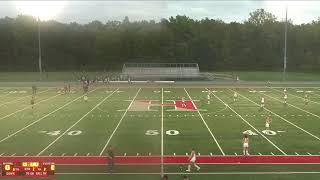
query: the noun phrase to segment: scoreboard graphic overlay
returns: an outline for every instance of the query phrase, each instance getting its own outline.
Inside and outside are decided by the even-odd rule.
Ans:
[[[3,162],[1,165],[1,176],[0,178],[11,178],[9,177],[16,178],[20,178],[18,177],[25,178],[33,178],[39,177],[44,178],[48,177],[53,177],[55,173],[55,164],[52,162]]]

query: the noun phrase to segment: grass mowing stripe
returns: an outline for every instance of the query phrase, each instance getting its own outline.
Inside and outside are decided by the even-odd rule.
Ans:
[[[161,88],[161,176],[163,175],[164,171],[164,167],[163,162],[164,162],[163,158],[164,154],[164,134],[163,136],[164,128],[164,109],[163,105],[164,103],[163,88]]]
[[[212,96],[213,95],[221,102],[226,106],[238,116],[246,123],[251,127],[259,134],[271,144],[282,153],[282,154],[287,155],[286,153],[275,144],[269,139],[265,136],[252,125],[247,121],[239,114],[232,108],[221,99],[218,96],[211,92]]]
[[[77,98],[67,103],[51,112],[42,117],[35,121],[24,127],[12,134],[11,134],[4,138],[0,140],[0,143],[6,140],[22,131],[27,128],[40,121],[54,113],[65,107],[79,99],[83,97],[85,95],[82,95]],[[89,92],[92,92],[96,90],[96,89],[93,90]]]
[[[25,98],[32,96],[33,95],[26,95],[28,96],[24,96],[20,98],[14,100],[1,104],[0,103],[0,107],[7,104],[17,101],[18,101]],[[39,94],[49,91],[49,89],[42,91],[37,94]]]
[[[305,99],[302,97],[300,97],[291,93],[286,93],[288,94],[301,99]],[[309,100],[309,102],[312,102],[316,104],[320,104],[320,103],[315,101]],[[282,91],[275,89],[273,89],[279,92],[283,92]],[[274,88],[269,88],[272,89]]]
[[[206,127],[211,135],[213,139],[217,145],[223,156],[224,155],[225,157],[225,154],[217,140],[208,126],[202,115],[194,103],[193,100],[186,89],[184,88],[185,91],[189,98],[192,102],[199,115],[203,122]]]
[[[47,146],[41,151],[36,155],[39,156],[49,148],[56,142],[60,139],[70,130],[75,126],[82,120],[98,107],[110,97],[116,92],[117,92],[119,88],[118,88],[110,94],[101,101],[89,111],[84,115],[76,122],[66,130],[58,137]]]
[[[275,113],[272,111],[266,108],[263,109],[267,110],[270,114],[271,113],[276,116],[288,123],[304,132],[317,139],[320,140],[320,138],[315,135],[314,135],[311,133],[300,127],[286,119],[276,113]],[[260,105],[250,99],[245,96],[240,94],[241,93],[238,93],[240,96],[246,99],[259,107],[260,107]],[[232,91],[231,89],[230,91]]]
[[[0,118],[0,120],[2,120],[13,115],[17,113],[25,110],[29,108],[30,108],[29,104],[28,106],[22,109],[16,111],[12,113],[7,115]],[[34,104],[35,105],[39,104],[39,103],[47,101],[52,99],[56,97],[62,95],[60,94],[56,95],[55,95],[48,98],[40,101]]]
[[[139,88],[139,89],[134,97],[128,107],[123,114],[116,127],[110,136],[108,140],[105,145],[101,151],[102,152],[98,155],[102,156],[103,153],[110,142],[115,133],[120,125],[125,116],[132,105],[134,101],[138,95],[141,90],[141,88]]]
[[[302,111],[312,115],[318,118],[320,118],[320,116],[318,115],[303,109],[291,104],[287,102],[286,104]],[[264,93],[260,93],[259,91],[259,93],[271,98],[277,101],[282,102],[282,101],[272,96],[268,95]]]

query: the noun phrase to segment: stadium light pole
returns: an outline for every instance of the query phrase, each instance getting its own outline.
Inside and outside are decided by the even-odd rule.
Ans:
[[[38,63],[40,76],[40,80],[42,80],[42,66],[41,51],[41,37],[40,26],[41,20],[40,22],[40,18],[38,15],[38,58],[39,56]]]
[[[287,28],[288,30],[287,25],[287,17],[288,7],[286,7],[286,11],[285,24],[285,32],[284,47],[284,55],[283,70],[283,81],[286,81],[286,77],[287,61]]]

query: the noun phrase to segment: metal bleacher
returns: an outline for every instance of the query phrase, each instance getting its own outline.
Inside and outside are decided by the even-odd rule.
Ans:
[[[122,74],[126,75],[132,78],[180,78],[178,79],[185,78],[195,78],[200,77],[200,72],[198,64],[194,63],[125,63],[122,70]]]

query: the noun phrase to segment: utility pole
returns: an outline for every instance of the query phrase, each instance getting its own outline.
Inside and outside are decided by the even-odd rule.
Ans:
[[[40,25],[41,21],[40,23],[40,19],[38,16],[38,54],[39,52],[38,56],[39,56],[38,62],[39,68],[40,78],[40,82],[42,79],[42,66],[41,51],[41,32]]]
[[[285,26],[285,32],[284,47],[284,56],[283,71],[283,81],[286,81],[286,77],[287,61],[287,13],[288,9],[286,6],[286,11]]]

